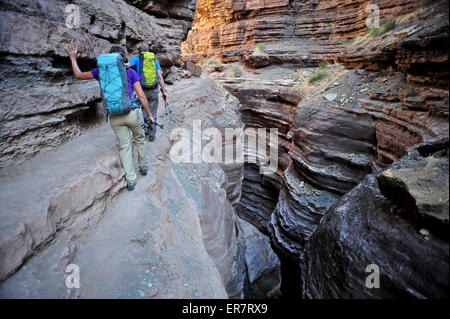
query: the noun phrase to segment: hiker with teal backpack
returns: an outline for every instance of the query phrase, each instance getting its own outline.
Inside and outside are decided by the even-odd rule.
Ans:
[[[165,84],[161,68],[159,62],[156,58],[154,52],[150,52],[149,47],[144,46],[139,49],[140,55],[133,57],[126,66],[135,67],[141,79],[141,85],[146,96],[150,104],[150,109],[156,121],[157,116],[159,100],[159,85],[161,85],[161,90],[163,98],[167,104],[167,93],[165,89]],[[155,122],[150,126],[149,135],[149,140],[153,142],[156,132],[156,122]]]
[[[110,120],[110,124],[119,141],[120,155],[121,162],[126,174],[127,188],[130,191],[134,190],[137,178],[133,165],[132,154],[132,144],[133,140],[138,153],[138,160],[139,170],[142,175],[147,175],[148,165],[145,147],[146,143],[145,138],[145,134],[142,128],[144,124],[144,118],[140,106],[142,105],[149,116],[146,121],[153,123],[155,121],[150,110],[148,101],[142,89],[140,82],[141,78],[133,69],[126,67],[125,62],[127,62],[126,52],[123,48],[116,46],[112,47],[109,54],[102,54],[97,57],[97,67],[89,72],[81,72],[77,63],[77,57],[79,57],[76,46],[72,45],[65,48],[71,60],[73,73],[78,80],[86,80],[95,79],[99,81],[104,107],[104,111]]]

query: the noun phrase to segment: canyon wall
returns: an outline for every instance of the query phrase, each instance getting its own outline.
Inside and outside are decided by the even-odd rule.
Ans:
[[[448,144],[448,5],[446,1],[427,2],[413,1],[378,1],[382,23],[390,20],[393,28],[374,35],[365,25],[367,1],[254,1],[228,2],[200,1],[192,30],[183,46],[183,56],[195,60],[209,58],[203,68],[241,101],[241,117],[247,127],[278,127],[279,166],[276,175],[260,175],[258,165],[246,164],[240,202],[237,206],[238,214],[271,237],[275,246],[295,264],[300,277],[292,288],[311,298],[368,297],[444,297],[448,286],[448,239],[441,231],[448,228],[448,165],[444,165]],[[376,260],[381,269],[385,288],[375,292],[365,286],[365,267],[370,264],[369,260]],[[427,161],[441,163],[427,168],[428,175],[440,177],[426,179],[422,186],[410,186],[413,168]],[[377,177],[393,165],[412,168],[394,181],[380,177],[383,182],[379,188],[376,178],[366,179],[369,173]],[[415,152],[417,145],[422,149],[435,150],[402,162],[404,156]],[[411,252],[417,249],[422,255],[410,266]],[[428,268],[426,259],[436,260],[437,269]],[[386,235],[384,240],[372,233],[378,230]],[[397,250],[403,251],[408,257],[395,256]],[[266,45],[258,48],[257,44],[262,42]],[[372,204],[363,204],[360,198]],[[400,242],[409,242],[406,248]],[[385,242],[396,243],[388,247]],[[353,263],[354,257],[362,260]]]
[[[75,79],[71,71],[70,61],[63,48],[72,41],[78,44],[81,54],[79,64],[82,71],[88,71],[96,66],[95,59],[97,55],[109,52],[110,47],[114,45],[126,46],[131,58],[142,43],[152,45],[162,66],[166,72],[173,65],[179,63],[180,52],[180,44],[185,38],[190,27],[196,1],[181,1],[159,4],[158,8],[150,7],[143,1],[102,0],[98,1],[59,1],[55,0],[35,1],[17,1],[1,0],[0,5],[0,24],[1,94],[0,99],[3,111],[0,117],[0,168],[20,163],[25,159],[33,157],[45,149],[53,149],[99,121],[97,107],[101,101],[98,85],[95,81],[82,82]],[[68,4],[74,4],[79,7],[80,19],[78,26],[70,16],[73,12]],[[138,9],[143,5],[148,13]]]
[[[187,40],[183,45],[184,55],[197,62],[202,58],[216,56],[220,57],[222,61],[227,63],[240,61],[252,66],[264,66],[284,63],[312,65],[324,60],[331,59],[339,53],[348,39],[364,32],[366,28],[365,24],[367,16],[366,9],[368,4],[375,4],[379,7],[381,19],[389,19],[400,16],[412,11],[420,1],[416,0],[398,0],[392,1],[386,0],[370,1],[366,0],[346,1],[314,0],[310,1],[300,0],[275,0],[271,1],[263,0],[216,1],[210,0],[198,0],[197,7],[192,29],[189,33]],[[265,44],[265,56],[254,56],[254,50],[256,45],[261,43]]]

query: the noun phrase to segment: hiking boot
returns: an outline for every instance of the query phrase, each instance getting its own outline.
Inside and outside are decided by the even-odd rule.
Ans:
[[[127,182],[127,190],[129,191],[133,191],[135,188],[135,184],[137,183],[133,182]]]
[[[150,135],[148,136],[149,140],[149,141],[153,142],[155,140],[155,136],[153,135],[154,136]]]
[[[140,174],[144,176],[147,175],[148,169],[147,167],[143,167],[139,168],[139,170]]]

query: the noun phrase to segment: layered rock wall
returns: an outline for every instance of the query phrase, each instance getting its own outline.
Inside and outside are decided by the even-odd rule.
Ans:
[[[257,66],[261,58],[253,55],[256,44],[261,43],[266,44],[265,53],[265,64],[279,64],[283,63],[298,64],[315,64],[319,61],[331,59],[339,53],[348,39],[363,32],[366,28],[365,24],[368,13],[366,9],[369,4],[378,4],[381,19],[387,19],[395,17],[411,12],[420,1],[416,0],[376,1],[361,0],[355,1],[333,1],[275,0],[271,1],[257,0],[223,1],[201,0],[197,2],[197,8],[192,29],[183,45],[184,55],[196,61],[204,57],[218,56],[225,62],[246,61],[248,65]]]
[[[210,73],[241,101],[241,117],[248,127],[278,127],[279,164],[277,173],[271,176],[259,176],[258,165],[245,165],[243,189],[238,209],[240,216],[254,224],[262,231],[270,234],[276,247],[297,262],[302,278],[295,284],[302,287],[306,297],[339,297],[339,282],[328,285],[318,278],[337,275],[351,262],[352,254],[363,244],[336,237],[345,232],[344,228],[335,229],[330,237],[323,216],[332,213],[334,206],[342,196],[360,184],[367,174],[380,172],[402,158],[415,145],[420,144],[426,148],[448,137],[448,81],[445,76],[448,69],[448,6],[444,0],[417,6],[418,1],[378,2],[382,19],[394,19],[393,29],[375,36],[365,30],[365,3],[329,2],[317,1],[308,10],[327,10],[334,13],[334,18],[323,24],[311,24],[311,32],[304,31],[296,44],[285,40],[289,27],[281,27],[276,38],[269,35],[264,52],[254,53],[255,42],[229,37],[218,31],[215,46],[203,47],[186,55],[192,58],[215,55],[222,57],[222,62],[241,62],[248,67],[237,73],[229,65],[207,66]],[[195,20],[192,32],[183,46],[189,45],[190,37],[205,35],[212,30],[234,30],[237,36],[236,25],[245,25],[243,33],[256,28],[255,19],[267,21],[281,12],[282,4],[247,11],[248,15],[243,14],[245,6],[226,6],[230,14],[213,14],[213,18],[226,19],[225,25],[208,26],[202,15],[215,6],[225,6],[223,3],[209,3]],[[321,245],[340,240],[350,253],[332,257],[330,268],[337,264],[344,265],[333,273],[322,273],[318,258],[326,259],[329,254],[321,253]],[[424,265],[413,280],[419,287],[410,291],[402,285],[398,289],[405,295],[432,297],[443,296],[443,290],[432,291],[424,282],[433,270]],[[400,242],[411,237],[419,241],[410,245],[421,245],[418,224],[407,219],[400,223],[410,223],[409,233],[392,234],[392,242]],[[416,186],[413,194],[424,193],[418,197],[431,205],[427,209],[432,211],[444,205],[425,189],[418,191]],[[378,262],[391,269],[397,278],[405,275],[388,256],[388,250]],[[293,47],[297,56],[305,54],[303,59],[289,60],[296,68],[270,65],[287,62],[286,53]],[[436,278],[441,288],[446,286],[444,271],[449,258],[444,254],[440,260],[440,273]],[[429,230],[438,236],[448,223],[445,218],[427,225]],[[377,294],[362,292],[365,297],[397,297],[400,292],[388,289]],[[349,214],[356,214],[360,209],[356,203],[345,203]],[[304,68],[334,58],[335,63],[312,69]],[[386,225],[368,226],[391,228],[401,227],[385,216]],[[442,175],[437,184],[446,189],[446,167],[442,167]],[[359,296],[352,286],[342,293],[346,296]],[[380,240],[371,238],[374,249],[383,249]],[[246,42],[249,46],[248,55],[240,58],[237,52],[246,49]],[[399,201],[413,202],[410,195],[397,191],[406,197]],[[448,247],[448,238],[438,244],[442,248]],[[316,82],[310,79],[319,73],[323,78]],[[320,233],[313,243],[307,244],[316,232]],[[441,196],[444,203],[449,200],[445,191]],[[366,236],[362,229],[355,237]],[[332,49],[323,44],[335,43]],[[301,48],[306,42],[309,52]],[[291,9],[300,3],[293,1]],[[325,32],[325,26],[334,31]],[[412,204],[412,214],[417,211]],[[200,39],[202,45],[208,42]]]

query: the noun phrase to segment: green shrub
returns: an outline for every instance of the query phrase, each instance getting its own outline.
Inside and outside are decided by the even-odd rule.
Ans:
[[[350,44],[355,42],[356,41],[356,37],[353,37],[348,40],[348,41]]]
[[[238,75],[242,74],[242,70],[240,66],[235,64],[234,63],[231,67],[231,71],[234,75]]]
[[[396,25],[396,21],[392,19],[393,20],[384,20],[380,21],[381,30],[382,34],[383,34],[390,31],[394,29]]]
[[[381,20],[380,23],[380,27],[378,28],[369,28],[366,33],[373,37],[376,37],[386,33],[394,29],[396,25],[396,21],[392,19],[388,19],[384,20]]]
[[[208,60],[207,64],[209,65],[218,64],[219,62],[217,60],[211,59],[209,60]]]
[[[199,62],[200,65],[203,66],[205,62],[205,60],[203,57]]]
[[[312,73],[312,74],[308,80],[308,83],[313,83],[322,79],[328,76],[327,73],[320,71]]]
[[[323,70],[324,69],[331,64],[328,62],[321,62],[319,65],[319,69]]]
[[[367,34],[372,37],[376,37],[380,34],[379,29],[380,28],[369,28],[368,30],[367,28],[366,34]]]
[[[261,52],[263,52],[265,49],[265,45],[262,43],[258,43],[256,46],[257,50]]]

